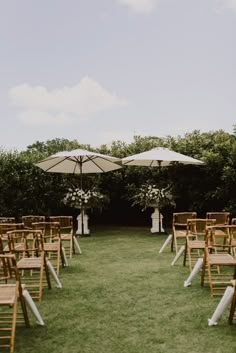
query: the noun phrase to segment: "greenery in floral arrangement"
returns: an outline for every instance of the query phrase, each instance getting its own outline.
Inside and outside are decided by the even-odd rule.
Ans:
[[[145,183],[147,184],[140,185],[142,186],[134,191],[133,195],[129,199],[133,201],[132,206],[138,205],[142,206],[144,211],[147,207],[156,207],[160,209],[167,206],[171,206],[175,207],[175,203],[174,196],[171,190],[171,189],[170,185],[164,188],[158,188],[157,185],[153,184]]]
[[[101,192],[94,188],[86,191],[80,188],[69,188],[68,191],[63,200],[65,204],[71,207],[78,208],[98,208],[102,209],[109,202],[109,198],[108,196],[101,193]]]

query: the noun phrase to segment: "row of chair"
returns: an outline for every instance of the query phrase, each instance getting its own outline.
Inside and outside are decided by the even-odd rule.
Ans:
[[[186,235],[186,231],[187,223],[188,219],[196,219],[197,217],[197,213],[195,212],[182,212],[178,213],[173,213],[172,230],[172,236],[173,234],[171,245],[171,251],[176,251],[176,254],[179,250],[179,246],[183,245],[183,241],[185,242]],[[226,225],[230,223],[230,213],[228,212],[207,212],[205,218],[206,219],[210,219],[208,220],[214,219],[214,223],[218,225]],[[234,222],[235,220],[236,219],[231,220]]]
[[[63,241],[67,256],[71,258],[73,253],[75,253],[76,242],[76,238],[74,237],[73,230],[73,216],[51,216],[47,218],[45,216],[37,215],[27,215],[21,217],[21,223],[16,223],[15,217],[0,217],[0,231],[5,232],[8,230],[18,229],[22,228],[27,229],[33,229],[33,223],[51,222],[58,222],[60,226],[61,240]]]
[[[70,258],[76,247],[81,254],[81,252],[78,242],[73,233],[73,226],[72,217],[64,216],[50,217],[47,222],[43,216],[26,216],[22,219],[22,223],[15,223],[14,217],[1,217],[0,222],[0,275],[0,304],[1,308],[0,313],[0,349],[8,347],[12,353],[14,349],[15,328],[18,317],[17,310],[17,303],[20,298],[24,321],[27,327],[29,322],[24,302],[24,296],[22,296],[23,288],[27,288],[30,294],[30,298],[42,300],[43,287],[46,285],[51,290],[50,273],[57,282],[57,285],[60,289],[60,282],[58,278],[60,266],[64,266],[68,263],[66,253],[62,244],[69,243],[67,254]],[[6,312],[6,307],[9,307],[11,313]],[[20,284],[23,280],[24,285]]]
[[[231,299],[231,306],[229,318],[229,323],[232,323],[235,316],[236,300],[236,218],[230,219],[230,214],[227,212],[211,212],[207,213],[206,218],[197,218],[196,212],[185,212],[183,213],[175,213],[173,216],[173,232],[169,239],[171,242],[171,251],[174,247],[177,253],[172,264],[174,264],[183,252],[184,256],[183,263],[184,267],[188,263],[190,273],[188,278],[184,283],[184,287],[188,287],[196,274],[201,270],[201,285],[209,284],[211,297],[219,296],[223,296],[222,301]],[[215,324],[215,319],[210,319],[209,325]],[[232,289],[232,282],[234,287]],[[231,294],[224,294],[226,292]]]

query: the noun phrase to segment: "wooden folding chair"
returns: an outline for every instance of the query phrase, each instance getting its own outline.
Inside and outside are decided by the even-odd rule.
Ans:
[[[175,247],[176,254],[177,253],[178,253],[180,245],[184,245],[186,240],[187,228],[187,220],[196,218],[197,214],[196,212],[182,212],[180,213],[173,213],[172,230],[173,237],[172,235],[171,251],[173,251]]]
[[[65,266],[64,259],[62,248],[60,229],[60,225],[59,222],[38,222],[36,223],[32,223],[33,229],[42,231],[42,233],[44,244],[44,249],[46,256],[51,262],[54,267],[57,274],[58,275],[59,275],[60,265]]]
[[[24,323],[26,327],[30,327],[29,320],[26,305],[22,291],[22,287],[19,275],[17,269],[14,255],[10,254],[1,254],[0,257],[0,348],[9,348],[10,353],[14,352],[14,348],[16,325],[17,322]],[[22,313],[18,313],[18,301],[20,301]]]
[[[211,219],[215,219],[215,224],[218,225],[226,225],[230,224],[230,212],[226,212],[222,211],[223,212],[207,212],[206,214],[206,218]],[[214,235],[220,237],[224,237],[224,232],[223,232],[219,229],[217,230],[216,230]],[[224,238],[224,241],[226,241],[226,238]]]
[[[18,229],[23,229],[23,223],[0,223],[0,234],[2,242],[2,246],[5,252],[9,252],[8,241],[8,239],[7,232],[10,231]]]
[[[191,272],[198,258],[203,257],[204,255],[206,230],[208,226],[214,225],[215,221],[214,219],[204,219],[196,218],[194,219],[188,219],[187,222],[187,231],[185,248],[183,265],[185,266],[187,261],[188,261],[189,267],[190,272]]]
[[[45,272],[47,285],[50,290],[51,288],[51,284],[49,276],[48,268],[45,255],[43,239],[42,238],[42,230],[28,230],[24,229],[22,230],[16,230],[8,232],[8,240],[9,248],[10,252],[16,255],[17,264],[17,268],[21,275],[22,279],[26,285],[33,299],[38,299],[40,302],[42,299],[43,279],[43,275]]]
[[[32,229],[33,227],[32,228],[32,223],[40,222],[44,222],[45,220],[45,216],[35,215],[24,215],[26,216],[22,216],[22,223],[24,224],[24,228],[27,229]]]
[[[74,239],[73,228],[73,217],[71,216],[50,216],[49,218],[50,222],[59,222],[60,226],[61,236],[61,240],[66,252],[66,255],[70,258],[73,256],[71,255],[75,253]]]
[[[206,272],[207,270],[208,276],[208,281],[210,289],[211,297],[222,295],[227,285],[230,285],[232,279],[236,279],[236,261],[235,257],[231,254],[232,250],[231,241],[232,234],[236,232],[236,225],[215,225],[213,226],[207,227],[206,236],[205,247],[202,270],[201,283],[202,287],[204,285]],[[216,236],[216,234],[223,234],[223,237]]]

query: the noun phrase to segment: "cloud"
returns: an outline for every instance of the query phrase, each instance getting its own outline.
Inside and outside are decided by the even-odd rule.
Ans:
[[[118,107],[122,107],[126,105],[127,101],[110,92],[104,88],[96,81],[88,77],[84,77],[77,85],[70,87],[65,87],[49,91],[46,87],[40,86],[32,86],[28,84],[24,84],[13,87],[10,89],[9,94],[11,101],[14,105],[21,108],[22,110],[18,116],[20,120],[26,123],[41,125],[56,123],[64,124],[74,119],[81,120],[91,115],[110,109]]]
[[[236,0],[216,0],[216,7],[217,5],[216,11],[219,12],[223,12],[226,8],[231,9],[236,12]]]
[[[149,14],[154,11],[158,4],[160,0],[118,0],[116,1],[122,5],[127,6],[131,10],[137,13],[148,14]]]

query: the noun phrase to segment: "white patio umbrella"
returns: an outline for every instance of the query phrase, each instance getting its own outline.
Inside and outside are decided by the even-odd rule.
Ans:
[[[80,174],[80,188],[82,189],[83,185],[82,180],[82,174],[95,173],[102,173],[111,171],[122,168],[116,162],[120,161],[119,159],[111,156],[101,154],[86,150],[80,149],[69,151],[64,151],[56,153],[37,163],[35,165],[47,172],[57,173],[61,173]],[[82,231],[83,235],[83,209],[81,215]]]
[[[139,166],[154,167],[168,166],[176,162],[184,164],[194,164],[199,165],[204,164],[204,162],[188,156],[172,151],[167,148],[158,147],[144,152],[126,157],[122,159],[122,164],[125,165]]]
[[[157,167],[162,167],[169,166],[175,163],[190,164],[200,165],[204,164],[204,162],[188,156],[169,150],[168,148],[158,147],[144,152],[126,157],[122,159],[122,165],[133,166]],[[160,219],[159,217],[158,228],[160,232]]]

